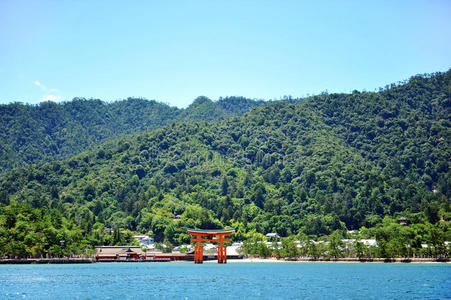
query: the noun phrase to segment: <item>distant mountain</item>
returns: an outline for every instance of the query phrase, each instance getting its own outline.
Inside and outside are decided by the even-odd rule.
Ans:
[[[265,102],[261,100],[253,100],[242,97],[233,97],[221,98],[216,102],[214,102],[208,98],[203,96],[200,96],[194,100],[194,102],[186,109],[182,111],[177,119],[179,121],[191,120],[194,121],[215,121],[227,119],[233,116],[240,116],[249,111],[254,107],[256,107],[265,104]]]
[[[40,162],[66,158],[103,143],[109,140],[118,138],[122,136],[160,127],[177,121],[190,120],[222,120],[237,115],[241,115],[256,106],[261,105],[265,102],[252,100],[241,97],[230,97],[214,102],[205,97],[200,97],[186,109],[180,109],[153,101],[130,98],[126,100],[110,103],[106,103],[99,100],[89,100],[78,98],[59,104],[51,102],[47,102],[36,105],[25,105],[18,103],[6,105],[0,105],[0,173],[12,168]]]
[[[351,94],[324,94],[293,103],[277,101],[260,106],[243,115],[213,122],[197,121],[174,122],[161,128],[125,137],[116,142],[77,155],[69,159],[15,169],[0,176],[0,200],[2,204],[26,203],[38,209],[53,209],[77,225],[86,237],[84,243],[112,243],[102,230],[103,226],[152,233],[157,240],[178,244],[190,242],[184,227],[215,228],[231,225],[238,230],[233,239],[243,239],[258,233],[277,232],[280,236],[305,235],[320,237],[338,231],[346,233],[347,229],[360,229],[363,235],[375,234],[379,240],[395,243],[391,247],[420,247],[426,238],[432,241],[450,240],[451,158],[451,71],[425,76],[415,76],[402,85],[393,85],[379,92],[355,92]],[[217,120],[225,115],[240,114],[261,103],[240,99],[213,102],[201,96],[188,108],[180,112],[155,103],[151,104],[178,120],[196,120],[212,113]],[[103,128],[100,114],[93,113],[106,107],[115,119],[124,109],[112,110],[116,106],[93,101],[76,101],[64,105],[44,104],[38,107],[56,107],[89,106],[98,127],[91,122],[86,132],[93,133],[93,128]],[[402,230],[389,222],[399,215],[407,216],[415,226]],[[130,130],[141,121],[130,117],[131,113],[123,113],[130,122],[118,122]],[[145,105],[150,103],[131,100],[116,105]],[[8,107],[33,111],[38,108],[12,105]],[[29,137],[34,132],[31,124],[26,127]],[[57,115],[46,119],[59,120]],[[14,140],[21,141],[19,133]]]

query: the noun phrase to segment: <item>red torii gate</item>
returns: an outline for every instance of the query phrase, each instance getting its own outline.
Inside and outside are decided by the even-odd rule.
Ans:
[[[195,248],[195,254],[194,259],[195,263],[199,263],[199,264],[203,263],[203,249],[202,242],[219,242],[218,251],[218,263],[227,263],[227,253],[226,249],[227,247],[223,245],[223,242],[227,242],[231,240],[223,238],[231,235],[236,229],[218,229],[220,230],[212,229],[203,230],[199,229],[193,229],[187,228],[187,232],[192,235],[190,236],[196,237],[191,239],[191,242],[197,242],[198,244]]]

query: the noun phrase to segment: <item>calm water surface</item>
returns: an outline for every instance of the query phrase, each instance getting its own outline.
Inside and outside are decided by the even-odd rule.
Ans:
[[[373,263],[369,264],[347,263],[231,263],[224,265],[213,263],[206,263],[202,265],[196,265],[192,263],[109,263],[70,265],[0,265],[0,299],[7,299],[162,299],[386,299],[451,299],[451,266],[446,264],[383,264]]]

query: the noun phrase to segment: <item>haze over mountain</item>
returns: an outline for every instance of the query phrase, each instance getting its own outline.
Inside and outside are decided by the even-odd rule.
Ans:
[[[70,242],[71,249],[82,249],[87,246],[120,243],[102,231],[104,227],[121,228],[154,235],[157,241],[178,244],[189,242],[185,227],[214,228],[232,226],[237,229],[236,240],[245,239],[259,233],[276,232],[282,236],[305,235],[317,237],[359,228],[363,237],[377,236],[380,241],[401,249],[406,242],[416,249],[425,241],[440,243],[450,239],[451,157],[451,71],[412,78],[399,86],[394,84],[378,92],[354,92],[350,94],[324,94],[299,101],[277,101],[266,104],[240,98],[212,102],[205,98],[198,98],[187,110],[179,110],[153,102],[133,99],[108,105],[98,101],[77,100],[66,104],[47,103],[34,107],[13,104],[5,107],[10,110],[43,111],[46,117],[55,108],[79,117],[73,128],[84,128],[83,133],[90,134],[88,146],[119,133],[143,132],[127,136],[61,161],[53,161],[11,170],[0,176],[0,203],[5,206],[3,220],[11,226],[0,234],[5,239],[18,224],[15,215],[21,213],[28,222],[29,232],[40,232],[33,216],[40,213],[47,216],[46,224],[56,230],[52,236],[57,242],[58,234]],[[395,217],[407,216],[413,226],[402,230],[392,224]],[[63,128],[66,124],[55,115],[44,120],[59,120],[41,133],[51,136],[53,128]],[[18,231],[13,240],[31,247],[37,243],[35,239],[24,239]],[[80,144],[79,136],[72,131],[73,135],[65,136],[65,145]],[[23,143],[17,133],[15,148],[22,149]],[[35,125],[15,127],[26,128],[32,138]],[[42,249],[49,251],[51,243],[39,242]],[[89,114],[76,110],[80,107],[90,107]],[[142,111],[153,112],[152,118],[140,115]],[[11,119],[7,124],[15,124],[26,121]],[[84,114],[94,116],[85,121]],[[111,123],[104,120],[107,114]]]

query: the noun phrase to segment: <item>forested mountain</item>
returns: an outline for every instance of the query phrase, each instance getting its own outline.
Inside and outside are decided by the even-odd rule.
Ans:
[[[103,243],[113,243],[112,237],[103,231],[104,227],[121,228],[154,235],[156,240],[176,244],[189,242],[185,227],[214,228],[233,226],[238,230],[233,239],[240,240],[259,233],[277,232],[282,236],[303,235],[321,237],[338,231],[346,235],[346,230],[359,229],[366,238],[376,235],[379,241],[407,240],[411,248],[421,247],[421,243],[450,240],[451,156],[450,140],[451,72],[415,77],[405,83],[391,86],[376,93],[355,91],[351,94],[324,94],[293,103],[277,101],[258,107],[243,115],[217,122],[191,121],[173,123],[165,127],[131,136],[62,161],[56,161],[13,170],[0,176],[0,203],[5,206],[0,221],[4,232],[0,234],[0,248],[7,234],[17,235],[18,244],[34,245],[31,236],[28,243],[16,228],[19,217],[31,224],[33,214],[42,214],[55,229],[54,239],[63,238],[70,242],[67,246],[76,249]],[[401,230],[393,225],[394,218],[407,216],[412,226]],[[198,98],[192,106],[215,112],[208,99]],[[198,114],[187,109],[182,119],[196,119]],[[238,112],[249,109],[245,104]]]
[[[0,172],[16,167],[56,159],[66,158],[110,140],[129,134],[137,133],[170,124],[177,121],[190,120],[222,120],[235,115],[242,115],[253,107],[264,104],[263,101],[252,100],[241,97],[227,97],[214,102],[205,97],[199,97],[187,109],[180,109],[153,101],[132,98],[111,103],[106,103],[99,100],[88,100],[80,98],[76,98],[69,102],[59,104],[52,102],[45,102],[38,105],[25,105],[18,103],[6,105],[0,105]]]
[[[227,119],[233,116],[240,116],[249,111],[254,107],[262,105],[266,102],[259,100],[253,100],[242,97],[231,97],[221,98],[215,102],[204,96],[200,96],[194,100],[194,102],[186,109],[181,111],[181,112],[177,119],[179,121],[185,121],[189,120],[196,121],[215,121]]]

